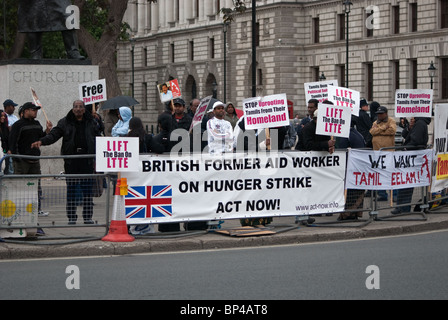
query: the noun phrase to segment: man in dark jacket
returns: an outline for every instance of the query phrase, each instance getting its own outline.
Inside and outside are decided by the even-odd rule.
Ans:
[[[73,104],[73,108],[68,112],[67,116],[58,121],[57,126],[52,129],[49,134],[32,144],[32,148],[38,148],[42,145],[50,145],[58,141],[62,137],[63,139],[61,149],[61,155],[70,155],[95,154],[95,147],[96,137],[101,135],[95,123],[92,115],[86,111],[84,103],[80,100],[76,100]],[[66,207],[69,224],[75,224],[77,220],[76,209],[76,202],[77,188],[81,190],[83,197],[83,216],[85,224],[92,224],[93,209],[92,192],[93,179],[79,178],[66,179],[67,187],[67,203]],[[64,168],[66,174],[92,174],[94,171],[94,158],[78,158],[64,159]]]
[[[31,144],[46,135],[40,123],[36,119],[38,110],[41,108],[28,101],[21,108],[23,112],[23,117],[21,118],[12,125],[9,137],[9,149],[8,153],[12,154],[30,156],[40,156],[40,150],[30,148]],[[40,175],[41,173],[40,161],[37,159],[13,158],[14,172],[16,174],[33,174]],[[38,216],[46,216],[49,214],[42,211],[41,208],[40,194],[41,194],[40,180],[39,178],[38,187],[39,196],[38,205]],[[46,131],[49,132],[52,126],[51,122],[47,121]],[[37,234],[42,234],[40,228]]]
[[[360,106],[359,117],[354,118],[355,122],[355,126],[357,130],[364,138],[367,147],[372,147],[372,136],[369,132],[372,126],[372,121],[368,113],[366,112],[369,110],[369,106],[366,100],[362,98],[360,102]]]
[[[429,136],[428,135],[428,126],[431,122],[431,118],[415,118],[415,122],[412,118],[408,130],[403,130],[402,134],[405,139],[404,144],[410,150],[414,150],[425,149],[427,145]],[[414,188],[408,188],[404,189],[399,189],[397,193],[397,203],[398,207],[391,211],[392,214],[398,214],[403,213],[410,212],[413,192]]]

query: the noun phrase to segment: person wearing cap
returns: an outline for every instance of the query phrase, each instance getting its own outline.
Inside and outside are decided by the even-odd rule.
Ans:
[[[28,101],[21,107],[23,111],[23,117],[17,121],[12,125],[9,137],[9,149],[8,153],[16,155],[35,156],[40,156],[40,150],[32,148],[32,143],[36,142],[52,129],[52,122],[47,121],[45,133],[42,126],[36,119],[38,111],[41,108]],[[41,174],[40,159],[35,159],[13,158],[14,174]],[[38,216],[47,216],[49,213],[44,213],[41,209],[41,202],[39,196],[38,207]],[[40,228],[37,234],[42,234],[42,230]],[[40,188],[40,180],[39,182],[39,190]]]
[[[375,113],[377,116],[377,120],[373,122],[372,127],[369,132],[372,136],[372,140],[373,150],[379,150],[386,147],[394,147],[395,143],[396,123],[394,119],[388,116],[388,109],[383,106],[379,106]],[[388,196],[386,190],[378,190],[378,201],[387,201]]]
[[[192,119],[192,117],[185,112],[185,102],[183,99],[179,98],[175,98],[173,101],[174,108],[174,112],[172,115],[172,120],[173,124],[172,126],[172,130],[180,129],[189,130],[191,125]]]
[[[19,105],[12,101],[14,100],[8,99],[4,101],[3,105],[4,107],[4,111],[6,112],[8,119],[8,124],[9,128],[17,121],[20,119],[15,115],[14,116],[15,107]]]
[[[372,136],[373,149],[376,150],[387,147],[394,147],[395,143],[396,123],[394,119],[388,116],[388,110],[385,106],[381,106],[376,110],[377,119],[372,125],[372,127],[369,132]]]
[[[366,100],[362,98],[360,102],[360,106],[359,117],[354,118],[355,122],[355,127],[357,130],[363,137],[365,141],[367,147],[372,147],[372,137],[370,133],[370,130],[372,126],[372,121],[368,113],[366,112],[369,110],[369,106]]]
[[[100,132],[91,113],[86,111],[84,102],[81,100],[75,100],[71,109],[64,118],[60,119],[55,127],[49,133],[32,144],[31,147],[37,150],[43,145],[45,146],[54,144],[62,137],[61,155],[81,155],[85,154],[90,155],[95,154],[96,150],[96,136],[100,136]],[[66,178],[67,192],[66,210],[69,224],[76,224],[78,217],[76,213],[77,208],[76,201],[77,189],[81,190],[83,198],[82,203],[83,208],[82,215],[84,220],[84,224],[94,224],[93,218],[93,209],[92,190],[94,179],[90,178]],[[90,175],[94,173],[94,159],[89,157],[85,158],[64,158],[64,170],[65,174],[75,174]]]
[[[209,153],[213,155],[219,155],[225,153],[233,152],[233,130],[232,126],[230,122],[224,119],[225,113],[225,105],[222,101],[218,101],[214,103],[212,108],[214,117],[207,121],[207,125],[208,141]]]

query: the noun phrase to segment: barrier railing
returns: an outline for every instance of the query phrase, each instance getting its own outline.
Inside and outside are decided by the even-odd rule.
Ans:
[[[16,238],[33,238],[37,240],[63,240],[80,241],[101,239],[107,233],[109,220],[111,192],[111,175],[99,173],[91,174],[62,174],[0,174],[0,238],[10,238],[12,234]],[[40,157],[8,155],[1,159],[0,164],[8,157],[22,161],[37,161],[41,159],[49,159],[54,163],[67,159],[88,158],[94,158],[94,155],[54,156],[44,156]],[[44,233],[46,237],[38,237]]]

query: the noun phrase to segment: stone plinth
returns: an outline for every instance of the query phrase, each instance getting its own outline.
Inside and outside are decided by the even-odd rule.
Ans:
[[[99,67],[91,65],[89,61],[61,60],[42,60],[38,61],[23,59],[10,61],[3,61],[0,65],[0,99],[2,104],[5,99],[11,99],[19,105],[14,112],[18,116],[18,108],[26,102],[33,102],[30,88],[32,87],[36,92],[46,114],[49,120],[56,126],[57,122],[67,114],[72,107],[73,101],[79,99],[79,84],[99,79]],[[63,161],[41,160],[42,174],[56,174],[63,171]],[[42,155],[60,155],[61,140],[51,146],[42,147]],[[37,119],[45,129],[46,119],[42,110],[38,112]]]

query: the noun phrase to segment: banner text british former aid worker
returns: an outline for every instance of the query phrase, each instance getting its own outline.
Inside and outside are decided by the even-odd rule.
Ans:
[[[134,219],[131,223],[148,222],[146,219],[159,222],[208,219],[241,218],[251,216],[273,216],[307,214],[318,210],[329,203],[334,203],[328,211],[342,210],[344,206],[344,183],[346,156],[343,152],[330,155],[322,152],[309,152],[298,155],[282,154],[229,154],[222,157],[216,157],[200,155],[171,157],[162,157],[140,156],[141,171],[137,173],[126,173],[129,185],[142,190],[146,187],[163,186],[171,191],[169,214],[162,217],[151,216],[149,207],[144,208],[146,213],[143,219],[141,211],[138,216],[143,220]],[[135,197],[148,197],[148,194],[142,195],[135,193]],[[129,199],[131,204],[135,204],[134,200]],[[313,203],[308,203],[311,198]]]

